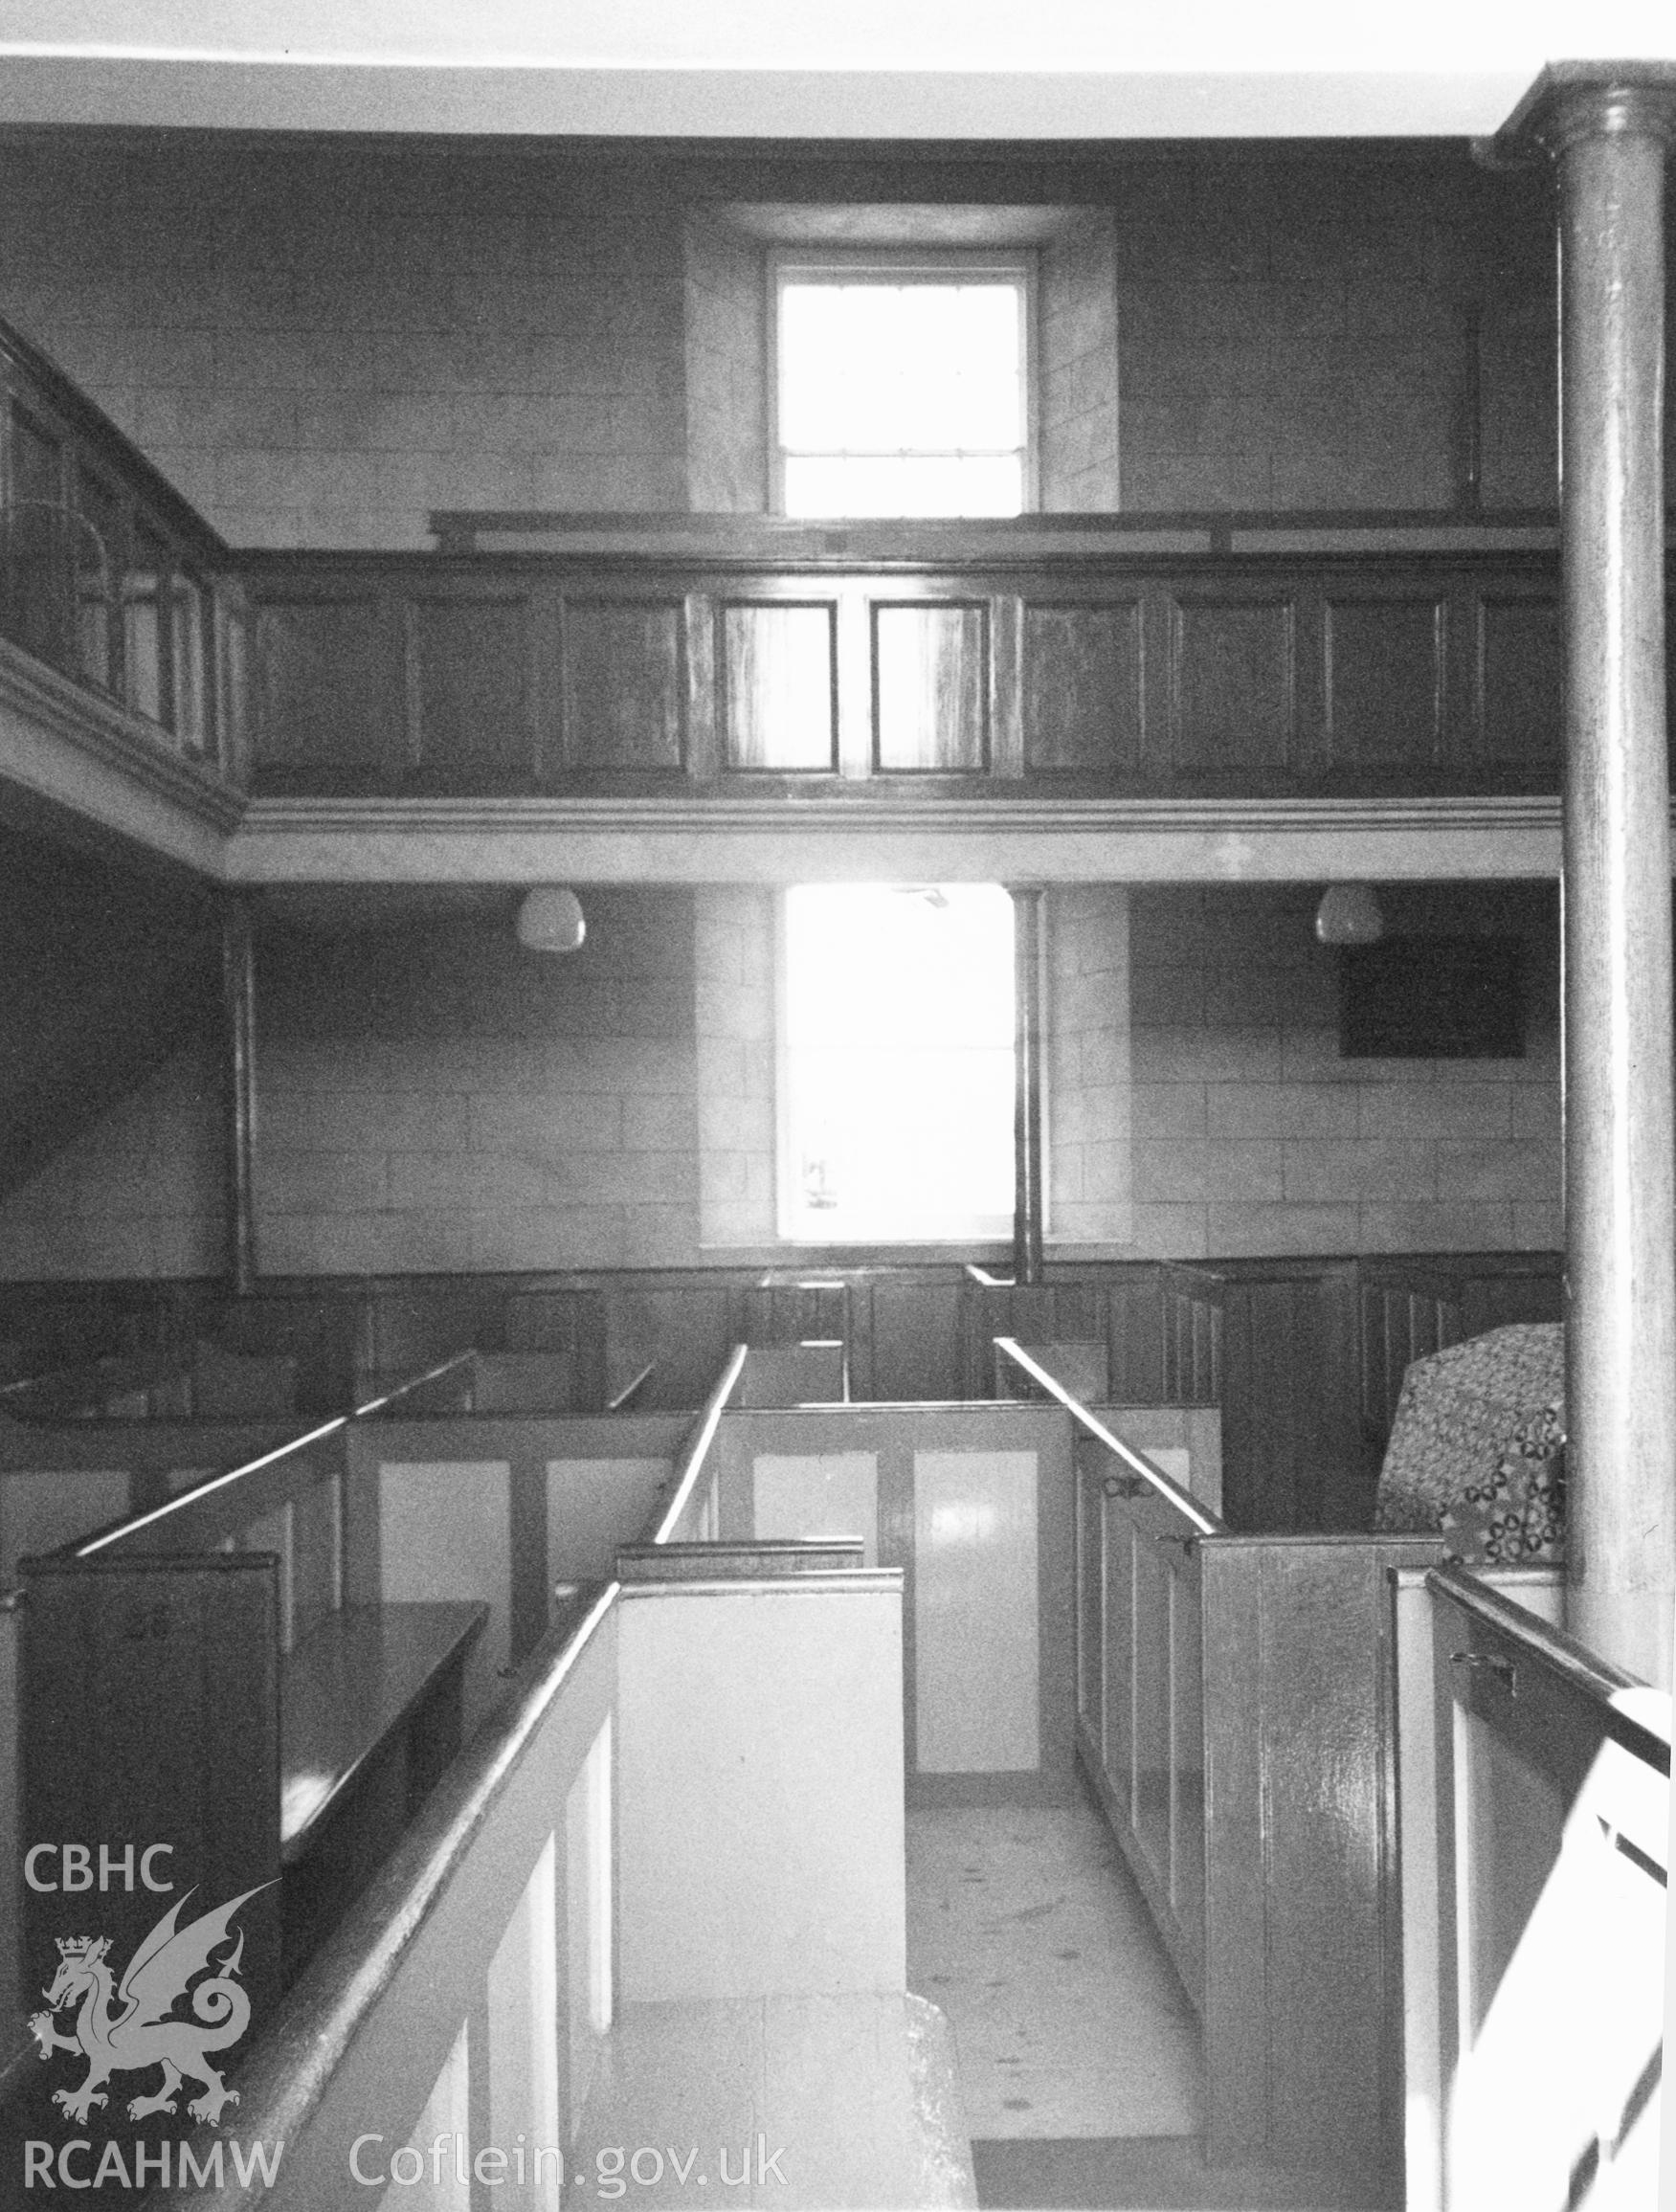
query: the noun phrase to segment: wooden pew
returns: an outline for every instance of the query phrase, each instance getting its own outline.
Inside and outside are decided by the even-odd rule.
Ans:
[[[244,1979],[257,2013],[272,2000],[393,1841],[461,1740],[462,1678],[487,1609],[473,1600],[373,1608],[346,1601],[343,1496],[349,1420],[338,1419],[49,1555],[23,1561],[21,1824],[28,1840],[81,1843],[122,1869],[96,1893],[101,1932],[137,1943],[160,1910],[163,1892],[134,1874],[157,1846],[177,1892],[190,1888],[208,1905],[257,1890],[241,1910]],[[50,1959],[67,1910],[66,1894],[30,1881],[24,1896],[25,1983]]]
[[[53,1709],[24,1757],[26,1833],[110,1836],[114,1818],[142,1842],[169,1819],[201,1890],[232,1896],[264,1880],[277,1883],[278,1928],[252,1925],[249,1954],[258,1978],[286,1981],[383,1856],[436,1774],[504,1693],[506,1677],[551,1624],[612,1575],[615,1545],[640,1532],[668,1476],[686,1417],[474,1414],[464,1409],[493,1359],[468,1355],[297,1440],[295,1423],[91,1422],[19,1430],[10,1442],[31,1465],[0,1473],[0,1548],[46,1554],[30,1564],[25,1704]],[[515,1375],[536,1398],[568,1395],[565,1354],[512,1354]],[[160,1712],[173,1761],[139,1760],[124,1811],[132,1742],[156,1748]],[[206,1810],[207,1796],[250,1812],[242,1827]],[[45,1939],[57,1900],[32,1903],[32,1927]],[[66,1675],[53,1654],[78,1653]]]
[[[1214,2166],[1261,2165],[1327,2177],[1344,2190],[1388,2188],[1401,2151],[1401,1956],[1397,1916],[1395,1688],[1388,1578],[1393,1568],[1436,1564],[1444,1547],[1435,1536],[1239,1535],[1171,1484],[1089,1411],[1063,1397],[1076,1427],[1076,1751],[1202,2024],[1206,2052],[1206,2161]]]

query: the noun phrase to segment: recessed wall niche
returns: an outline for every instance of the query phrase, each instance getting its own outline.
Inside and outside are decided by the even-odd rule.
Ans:
[[[696,512],[751,514],[769,511],[770,333],[769,257],[775,248],[937,252],[1030,251],[1038,266],[1032,373],[1039,508],[1052,511],[1115,510],[1119,503],[1117,396],[1118,353],[1115,224],[1110,208],[891,202],[833,204],[714,202],[688,211],[684,235],[688,504]]]

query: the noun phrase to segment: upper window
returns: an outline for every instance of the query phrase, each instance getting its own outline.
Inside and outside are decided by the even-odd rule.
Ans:
[[[775,468],[777,505],[797,517],[1016,515],[1032,503],[1029,381],[1031,269],[1027,261],[873,262],[834,257],[816,264],[786,257],[775,262]]]

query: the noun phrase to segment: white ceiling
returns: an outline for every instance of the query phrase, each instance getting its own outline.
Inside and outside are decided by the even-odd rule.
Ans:
[[[1091,139],[1491,134],[1549,58],[1676,57],[1676,9],[1669,0],[1408,0],[1377,9],[1327,0],[843,0],[843,6],[759,0],[291,0],[282,10],[239,0],[6,0],[0,11],[0,123],[700,138]]]

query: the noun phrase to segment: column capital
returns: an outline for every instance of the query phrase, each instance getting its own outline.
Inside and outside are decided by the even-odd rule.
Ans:
[[[1676,61],[1650,59],[1553,62],[1546,66],[1495,136],[1494,146],[1501,158],[1516,162],[1539,152],[1556,158],[1581,140],[1650,136],[1668,146],[1676,143]]]

